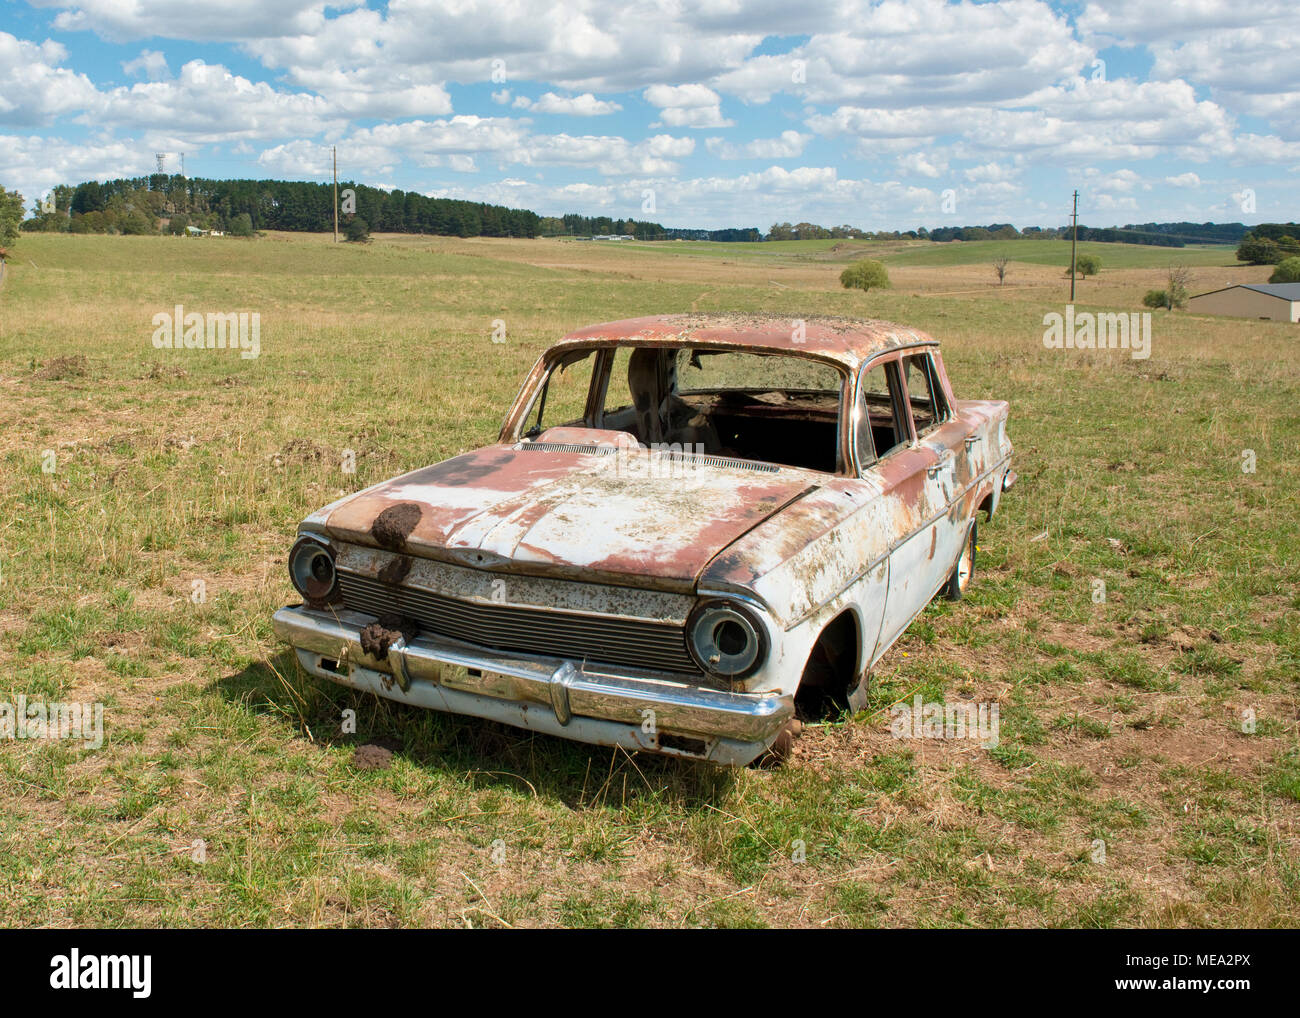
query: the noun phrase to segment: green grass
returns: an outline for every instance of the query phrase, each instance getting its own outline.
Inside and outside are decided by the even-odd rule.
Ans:
[[[1000,240],[940,243],[932,242],[882,254],[882,259],[890,266],[945,266],[990,263],[1001,255],[1017,262],[1039,265],[1059,265],[1068,270],[1071,246],[1069,240],[1046,240]],[[1208,266],[1236,266],[1235,247],[1224,245],[1191,245],[1181,248],[1171,248],[1119,243],[1081,242],[1077,245],[1078,254],[1090,254],[1100,258],[1102,270],[1128,268],[1163,268],[1169,265]]]
[[[788,259],[848,261],[864,258],[878,258],[890,266],[948,266],[990,263],[1001,255],[1026,264],[1070,266],[1070,240],[1044,239],[995,240],[962,242],[900,241],[864,241],[845,239],[821,239],[788,241],[727,243],[703,241],[621,242],[617,246],[625,250],[677,255],[696,255],[733,259]],[[1077,244],[1078,253],[1099,256],[1103,270],[1127,268],[1164,268],[1173,263],[1191,266],[1239,266],[1233,245],[1188,245],[1182,248],[1088,241]]]
[[[920,281],[917,288],[854,294],[838,288],[831,241],[768,245],[605,245],[406,238],[359,247],[299,236],[239,241],[23,235],[0,293],[0,698],[105,702],[105,746],[23,740],[0,745],[0,915],[6,925],[1017,926],[1294,925],[1300,896],[1297,690],[1300,656],[1295,326],[1157,313],[1150,360],[1044,350],[1041,319],[1064,299],[1054,289],[952,293],[944,268],[924,269],[921,245],[886,254]],[[964,602],[932,604],[879,666],[863,714],[808,730],[785,769],[732,771],[619,753],[381,702],[305,676],[271,634],[269,615],[292,596],[283,561],[299,519],[340,495],[494,439],[508,402],[543,345],[582,323],[697,308],[864,315],[905,322],[939,337],[958,397],[1009,398],[1019,483],[981,534],[976,580]],[[1000,704],[998,748],[890,738],[888,708],[917,694]],[[252,310],[262,314],[262,356],[154,350],[151,317],[178,304],[200,311]],[[353,747],[375,737],[400,743],[390,770],[356,770]],[[1103,244],[1104,271],[1132,255],[1159,270],[1170,251]],[[84,372],[38,377],[55,357],[85,357]],[[973,244],[923,248],[982,263],[992,251]],[[1098,310],[1132,295],[1089,287]],[[1018,241],[1014,250],[1054,256],[1051,242]],[[1244,448],[1257,451],[1256,473],[1239,469]],[[507,343],[490,341],[495,318],[507,322]],[[342,450],[356,452],[356,474],[342,472]],[[343,711],[356,711],[357,733],[342,731]],[[760,274],[729,263],[762,257]]]

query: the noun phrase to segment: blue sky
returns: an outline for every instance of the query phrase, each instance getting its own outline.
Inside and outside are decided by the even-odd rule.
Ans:
[[[374,185],[521,206],[549,215],[573,212],[655,220],[670,226],[760,227],[784,220],[887,229],[997,222],[1058,226],[1067,220],[1070,191],[1081,191],[1081,221],[1100,226],[1169,220],[1258,222],[1295,219],[1300,151],[1300,23],[1293,4],[1267,0],[1139,0],[1055,4],[1032,0],[946,3],[941,0],[633,0],[629,2],[528,0],[396,0],[388,4],[291,0],[6,0],[0,7],[0,183],[33,201],[55,184],[152,172],[159,151],[175,172],[182,150],[189,175],[326,180],[331,145],[339,147],[340,175]]]

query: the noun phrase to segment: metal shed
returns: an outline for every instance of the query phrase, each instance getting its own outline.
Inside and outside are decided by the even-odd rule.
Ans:
[[[1239,284],[1189,297],[1188,310],[1202,313],[1294,322],[1300,322],[1300,283],[1278,284]]]

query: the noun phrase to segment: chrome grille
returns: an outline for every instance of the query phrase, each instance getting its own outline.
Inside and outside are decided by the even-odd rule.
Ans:
[[[678,673],[700,674],[686,648],[684,627],[673,623],[558,612],[508,605],[467,601],[388,583],[343,570],[338,575],[345,607],[375,616],[397,614],[409,617],[430,633],[493,649]]]

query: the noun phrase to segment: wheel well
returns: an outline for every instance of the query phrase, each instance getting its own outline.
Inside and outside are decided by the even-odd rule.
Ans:
[[[797,716],[802,718],[815,719],[831,716],[848,709],[848,698],[858,671],[857,666],[860,654],[860,643],[857,620],[852,610],[846,609],[823,629],[808,658],[795,698]]]

